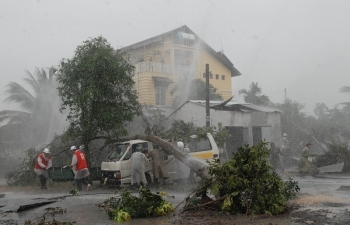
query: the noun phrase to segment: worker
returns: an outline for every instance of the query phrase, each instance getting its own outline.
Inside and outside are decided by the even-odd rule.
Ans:
[[[183,150],[186,154],[190,153],[190,150],[187,144],[187,142],[183,142],[184,145]]]
[[[189,179],[189,182],[193,183],[195,180],[195,176],[194,169],[193,171],[190,167],[190,171],[188,179]],[[191,152],[188,146],[187,142],[183,142],[184,146],[183,148],[183,152],[186,152],[184,153],[189,154]]]
[[[282,159],[283,160],[282,165],[284,167],[288,167],[292,166],[292,162],[293,152],[292,154],[290,143],[288,139],[288,135],[285,133],[283,134],[282,143],[282,148],[281,148],[283,156]]]
[[[152,166],[153,170],[154,184],[159,184],[159,179],[165,180],[168,179],[168,174],[165,168],[164,163],[163,157],[163,153],[159,148],[158,146],[154,146],[154,148],[148,153],[148,157],[151,157],[152,159]]]
[[[70,166],[75,172],[75,176],[74,178],[76,182],[77,187],[79,191],[82,191],[82,185],[83,183],[87,185],[87,191],[90,186],[87,179],[90,174],[88,168],[86,159],[85,155],[81,150],[76,148],[76,146],[72,146],[71,149],[70,149],[73,156],[72,158],[72,162]]]
[[[41,189],[47,189],[46,185],[46,181],[49,177],[48,170],[51,166],[52,168],[52,160],[51,160],[49,148],[45,148],[43,151],[43,153],[39,154],[36,160],[36,162],[34,168],[35,173],[38,175],[41,183]]]
[[[280,171],[281,171],[282,174],[284,171],[281,160],[282,153],[281,149],[276,147],[274,142],[270,142],[270,161],[273,167],[275,172]]]
[[[146,155],[141,152],[142,148],[139,144],[136,148],[134,154],[133,152],[129,161],[131,162],[132,166],[132,176],[131,185],[135,187],[139,185],[145,187],[143,186],[147,185],[147,181],[145,175],[145,169],[144,162],[148,162],[149,160],[146,156]],[[138,184],[138,180],[140,181]]]
[[[177,173],[179,181],[185,181],[189,176],[188,166],[187,166],[182,162],[180,160],[176,159],[177,169]],[[176,144],[177,144],[177,146],[180,150],[182,152],[186,154],[185,145],[180,139]]]
[[[314,154],[310,152],[311,144],[312,143],[307,143],[305,148],[302,151],[298,167],[299,172],[303,175],[308,174],[314,175],[320,172],[319,171],[319,170],[307,160],[311,156],[316,156],[319,154]]]
[[[116,149],[115,156],[115,158],[119,159],[123,156],[124,152],[123,153],[122,148],[119,144]]]

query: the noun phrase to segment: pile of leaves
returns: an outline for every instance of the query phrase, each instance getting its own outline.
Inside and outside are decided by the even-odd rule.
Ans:
[[[133,196],[129,191],[125,190],[123,192],[120,196],[115,197],[111,197],[96,206],[103,208],[107,211],[109,218],[117,222],[127,221],[133,218],[144,218],[160,216],[165,215],[172,211],[173,207],[171,203],[165,201],[161,195],[152,193],[148,188],[141,187],[139,191],[139,196]]]
[[[216,162],[210,162],[209,172],[212,177],[205,180],[203,186],[198,189],[202,191],[202,201],[208,190],[217,198],[211,202],[206,201],[203,205],[208,205],[213,202],[212,206],[218,206],[218,210],[227,211],[233,213],[258,214],[279,214],[285,211],[287,201],[297,194],[300,189],[297,182],[291,179],[284,181],[272,170],[272,166],[268,163],[269,150],[266,143],[262,143],[251,147],[247,145],[239,148],[237,153],[227,162],[223,164]],[[186,204],[190,207],[195,208],[192,204]]]

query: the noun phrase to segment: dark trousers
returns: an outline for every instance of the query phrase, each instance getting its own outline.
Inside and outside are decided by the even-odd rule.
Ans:
[[[79,191],[82,191],[82,186],[83,184],[87,186],[89,184],[88,179],[88,177],[84,177],[86,178],[79,179],[75,179],[75,182]]]
[[[46,179],[44,175],[40,175],[39,177],[41,185],[42,190],[43,189],[47,189],[46,184]]]

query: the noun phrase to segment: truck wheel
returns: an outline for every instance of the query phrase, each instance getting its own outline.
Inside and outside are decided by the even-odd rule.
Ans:
[[[145,175],[146,179],[148,184],[152,184],[152,179],[150,174],[146,172]]]

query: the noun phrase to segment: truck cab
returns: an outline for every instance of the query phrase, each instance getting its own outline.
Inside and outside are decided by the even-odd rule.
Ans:
[[[142,140],[132,140],[130,141],[115,143],[111,151],[101,165],[101,170],[102,176],[100,181],[104,184],[111,184],[115,185],[126,186],[131,184],[131,163],[129,160],[136,149],[141,149],[142,153],[146,154],[153,149],[154,143]],[[205,138],[197,138],[196,136],[192,136],[190,142],[187,143],[190,150],[189,154],[203,161],[219,158],[219,150],[211,134],[208,132]],[[169,180],[183,179],[183,176],[188,177],[190,169],[185,165],[181,163],[171,155],[164,154],[164,164],[169,176]],[[152,161],[145,163],[145,174],[148,184],[153,182]],[[179,172],[182,174],[180,178]]]

